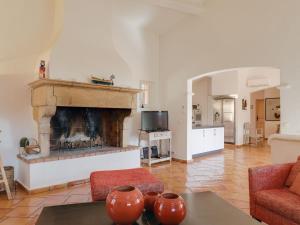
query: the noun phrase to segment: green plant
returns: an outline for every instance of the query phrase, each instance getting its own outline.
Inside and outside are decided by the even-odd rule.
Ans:
[[[22,138],[21,138],[19,143],[20,145],[20,147],[25,147],[29,145],[29,141],[28,138],[24,137]]]

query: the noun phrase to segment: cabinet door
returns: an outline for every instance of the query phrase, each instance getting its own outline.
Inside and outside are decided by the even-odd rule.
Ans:
[[[207,152],[215,150],[214,149],[214,140],[213,129],[209,128],[210,129],[203,129],[204,133],[204,139],[203,144],[204,142],[204,147],[203,152]]]
[[[223,149],[224,147],[224,128],[214,128],[214,150],[216,150]]]
[[[192,130],[192,145],[191,143],[192,149],[192,154],[195,155],[199,154],[203,152],[205,152],[206,147],[205,134],[204,129],[194,129],[196,130]]]
[[[193,130],[192,131],[192,145],[191,143],[192,150],[192,154],[195,155],[201,153],[203,149],[203,130],[201,129],[195,129]]]

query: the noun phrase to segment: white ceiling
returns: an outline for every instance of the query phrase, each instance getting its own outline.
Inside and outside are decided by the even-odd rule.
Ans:
[[[198,15],[202,13],[204,0],[123,0],[121,1],[115,0],[115,11],[116,15],[126,22],[144,29],[147,29],[155,32],[159,34],[163,34],[169,30],[182,20],[188,17]]]
[[[160,7],[167,8],[180,12],[188,14],[198,15],[201,13],[203,6],[205,0],[143,0],[143,1]]]

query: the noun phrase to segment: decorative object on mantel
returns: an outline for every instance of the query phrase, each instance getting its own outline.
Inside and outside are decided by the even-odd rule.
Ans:
[[[39,73],[39,78],[42,79],[46,79],[47,78],[46,75],[46,64],[45,60],[41,60],[40,62]]]
[[[115,75],[112,74],[109,79],[105,79],[95,76],[91,76],[91,79],[92,83],[97,84],[104,85],[113,86],[114,84],[113,80],[115,79]]]
[[[106,199],[106,209],[109,216],[116,224],[121,225],[126,225],[131,224],[137,220],[143,212],[144,206],[144,200],[143,195],[140,190],[135,187],[131,186],[121,186],[117,187],[110,192]]]
[[[180,224],[184,219],[186,215],[186,208],[185,203],[182,197],[176,194],[172,193],[164,193],[155,201],[154,208],[154,213],[157,219],[161,224],[166,225],[171,225]]]
[[[39,154],[41,152],[40,147],[37,140],[33,138],[29,138],[23,137],[20,141],[20,148],[21,152],[30,155],[35,154]]]

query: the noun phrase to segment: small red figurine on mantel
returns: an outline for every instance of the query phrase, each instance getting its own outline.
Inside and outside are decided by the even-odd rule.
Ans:
[[[41,60],[39,70],[39,78],[41,79],[45,79],[46,77],[46,65],[45,60]]]

